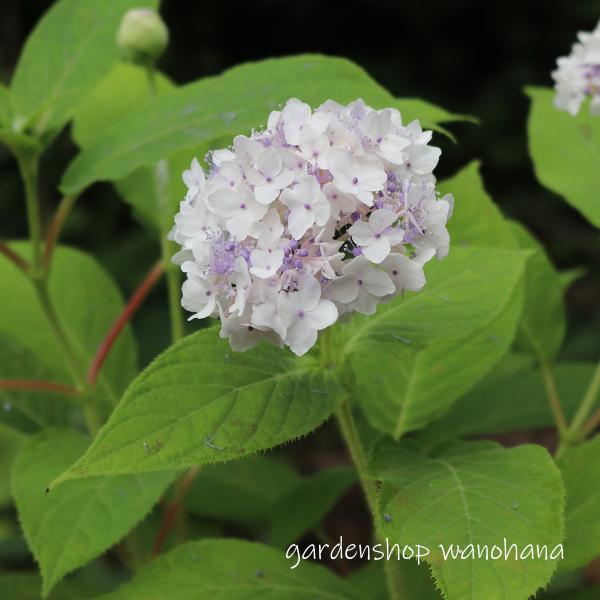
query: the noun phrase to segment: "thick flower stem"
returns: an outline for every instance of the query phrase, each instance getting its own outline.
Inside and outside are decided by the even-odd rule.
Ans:
[[[378,505],[378,493],[375,481],[368,475],[366,455],[354,419],[350,404],[346,399],[337,411],[336,416],[342,436],[353,461],[374,523],[375,535],[379,538],[380,520]],[[392,600],[401,600],[405,598],[404,588],[397,565],[385,560],[384,568],[389,595]]]
[[[31,272],[33,278],[41,276],[42,260],[42,231],[40,211],[37,188],[38,182],[38,155],[26,152],[19,152],[16,156],[21,176],[24,184],[26,205],[30,237],[32,249]]]

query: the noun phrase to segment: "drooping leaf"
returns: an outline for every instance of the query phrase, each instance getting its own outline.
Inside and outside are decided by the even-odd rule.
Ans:
[[[83,368],[87,367],[99,346],[123,308],[121,297],[114,284],[103,270],[92,258],[81,252],[70,248],[58,247],[55,252],[49,282],[49,292],[58,316],[81,360]],[[19,345],[35,354],[44,368],[66,383],[72,380],[66,368],[63,354],[30,282],[11,262],[0,257],[0,278],[9,292],[0,297],[0,333],[7,335]],[[137,350],[131,330],[128,325],[120,335],[104,364],[99,382],[99,390],[114,403],[137,372]],[[19,242],[11,246],[27,259],[30,255],[29,243]]]
[[[120,20],[126,11],[135,7],[146,6],[156,8],[158,3],[154,0],[85,0],[61,0],[52,5],[29,37],[18,64],[11,85],[15,122],[20,129],[30,125],[38,136],[57,130],[64,125],[85,95],[93,89],[119,58],[115,37]]]
[[[376,314],[367,317],[355,316],[350,324],[340,327],[340,333],[344,336],[345,350],[355,374],[354,394],[371,425],[398,438],[407,431],[422,427],[445,410],[489,371],[510,347],[520,314],[521,302],[521,283],[526,257],[523,253],[483,248],[455,248],[447,259],[427,266],[427,284],[422,291],[379,306]]]
[[[302,535],[311,529],[318,526],[342,495],[356,480],[355,470],[349,468],[340,467],[322,470],[311,476],[304,478],[286,494],[282,496],[272,509],[270,516],[271,525],[269,539],[272,545],[285,548],[290,544],[300,539]]]
[[[44,597],[69,572],[82,566],[115,544],[150,511],[173,478],[174,473],[166,472],[143,475],[129,475],[107,478],[95,478],[80,482],[70,482],[46,495],[44,491],[51,480],[71,464],[85,449],[90,441],[72,430],[62,429],[51,429],[34,436],[22,449],[12,469],[11,484],[19,515],[20,522],[30,547],[41,569]]]
[[[196,477],[186,497],[186,505],[189,511],[197,515],[230,521],[241,522],[263,521],[268,518],[275,503],[280,497],[296,487],[301,480],[300,475],[286,463],[271,457],[258,455],[249,457],[238,461],[208,465],[202,468],[201,476]]]
[[[404,106],[403,101],[395,99],[356,65],[344,59],[314,55],[301,55],[244,64],[229,70],[220,76],[206,78],[179,88],[127,117],[107,130],[104,136],[76,158],[65,174],[60,188],[66,193],[73,193],[98,180],[118,180],[141,166],[152,165],[182,149],[203,146],[226,135],[230,140],[236,134],[245,133],[266,123],[269,111],[277,108],[291,97],[297,97],[312,105],[317,105],[330,98],[346,103],[360,97],[377,108],[393,106],[401,110],[405,122],[418,118],[420,112],[432,114],[439,120],[452,120],[454,116],[420,101],[411,100]],[[425,122],[426,127],[434,124]]]
[[[567,501],[565,515],[566,536],[565,543],[565,557],[559,568],[564,571],[572,570],[584,566],[600,555],[600,516],[598,508],[600,504],[600,435],[591,440],[567,451],[558,464],[563,476]]]
[[[431,423],[423,432],[423,436],[433,439],[502,433],[535,428],[549,427],[554,424],[540,370],[530,366],[501,377],[489,377],[457,401],[448,412],[439,419]],[[554,374],[561,403],[567,418],[572,418],[579,404],[593,373],[594,365],[590,363],[558,363],[554,368]]]
[[[385,483],[381,496],[382,534],[396,544],[427,547],[431,552],[425,559],[445,597],[449,600],[459,600],[476,598],[526,600],[549,581],[556,567],[563,530],[563,502],[564,492],[559,472],[546,450],[532,445],[506,449],[492,442],[454,442],[442,446],[429,456],[421,455],[406,445],[393,443],[388,437],[375,448],[372,458],[371,473]],[[445,559],[442,547],[448,552],[451,545],[455,552],[458,546],[465,554],[454,559],[450,553]],[[547,548],[548,560],[537,558],[537,546]],[[502,556],[493,560],[491,552],[494,545],[500,549]],[[533,555],[528,557],[530,543]]]
[[[336,379],[335,372],[323,369],[314,363],[312,358],[298,359],[278,348],[262,345],[246,353],[232,352],[227,341],[219,339],[215,329],[206,329],[185,338],[156,359],[129,387],[120,403],[83,457],[56,482],[80,477],[181,468],[237,458],[295,439],[315,429],[332,413],[343,397],[343,389]]]
[[[28,390],[4,389],[0,387],[0,424],[27,434],[35,433],[42,428],[53,425],[64,425],[68,424],[69,407],[68,400],[61,394]],[[10,337],[0,333],[0,379],[9,380],[32,380],[53,381],[57,379],[51,371],[43,366],[32,352],[16,343]]]
[[[537,176],[541,183],[561,196],[595,226],[600,228],[600,204],[597,200],[597,191],[600,184],[600,124],[596,118],[590,117],[587,110],[583,110],[575,117],[554,107],[553,100],[555,92],[551,89],[531,87],[525,90],[531,101],[531,105],[528,126],[529,148]]]
[[[479,161],[473,161],[452,177],[439,183],[440,194],[453,193],[455,200],[455,204],[452,216],[448,223],[452,244],[452,250],[456,245],[473,246],[486,246],[500,248],[517,248],[509,222],[502,214],[485,189],[479,171]]]
[[[520,223],[513,222],[511,226],[517,243],[520,248],[533,251],[526,268],[525,281],[525,302],[520,327],[520,333],[517,339],[517,346],[534,352],[539,359],[543,361],[552,362],[556,357],[562,345],[566,328],[565,312],[563,298],[563,290],[559,276],[542,247]]]
[[[330,571],[309,561],[303,561],[296,569],[290,569],[296,561],[286,559],[284,553],[261,544],[231,539],[219,539],[188,543],[160,557],[149,565],[139,570],[131,581],[110,595],[102,596],[103,600],[122,600],[134,598],[156,598],[167,597],[173,600],[205,599],[252,600],[274,599],[281,600],[307,600],[312,597],[327,600],[357,600],[361,598],[348,583]]]

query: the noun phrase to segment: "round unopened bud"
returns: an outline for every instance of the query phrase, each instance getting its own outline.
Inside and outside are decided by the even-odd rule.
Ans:
[[[122,58],[127,61],[138,65],[151,66],[164,51],[168,43],[169,37],[168,29],[158,13],[148,8],[130,9],[124,16],[117,33],[116,39]]]

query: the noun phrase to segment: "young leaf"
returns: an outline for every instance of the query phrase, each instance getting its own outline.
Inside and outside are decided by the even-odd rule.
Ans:
[[[447,413],[427,427],[423,432],[423,436],[428,439],[494,434],[536,428],[549,427],[554,424],[541,374],[538,368],[528,367],[509,374],[504,377],[489,377],[457,401]],[[592,376],[595,366],[590,363],[559,363],[553,368],[558,391],[567,418],[571,418],[576,410]]]
[[[242,522],[264,521],[268,518],[275,503],[280,497],[296,487],[302,479],[291,466],[284,462],[268,456],[256,455],[237,461],[207,465],[202,468],[201,476],[196,477],[186,497],[186,508],[196,515],[229,521]]]
[[[566,533],[565,548],[565,557],[560,566],[561,571],[573,570],[586,565],[600,554],[600,518],[598,508],[600,504],[600,436],[596,436],[592,440],[571,449],[560,459],[558,465],[562,473],[566,491],[567,502],[565,516]]]
[[[87,366],[96,352],[100,343],[122,310],[123,304],[118,290],[102,268],[90,257],[80,251],[59,246],[55,251],[49,282],[49,293],[63,326],[67,331],[71,342],[79,353],[83,367]],[[0,297],[0,333],[10,336],[16,343],[34,353],[43,366],[64,382],[71,381],[60,346],[57,342],[40,305],[30,281],[10,261],[0,258],[0,279],[11,292]],[[137,350],[131,330],[127,325],[113,347],[103,368],[99,382],[99,389],[113,404],[137,372]],[[27,259],[30,254],[30,245],[22,242],[10,245]]]
[[[0,424],[26,434],[34,433],[45,427],[53,425],[68,425],[69,403],[62,394],[28,390],[4,389],[0,387]],[[10,337],[0,333],[0,379],[11,380],[26,380],[61,381],[50,370],[44,367],[32,352],[16,343]]]
[[[355,469],[340,467],[323,470],[303,479],[286,494],[281,497],[271,511],[270,518],[271,525],[269,539],[272,545],[284,548],[298,540],[309,530],[318,526],[323,519],[331,510],[339,499],[356,480]]]
[[[554,360],[559,352],[564,338],[566,327],[562,285],[558,274],[545,252],[543,248],[527,230],[517,222],[512,222],[511,226],[519,248],[533,251],[526,268],[525,285],[525,304],[520,325],[520,333],[517,339],[517,346],[534,352],[540,360],[550,362]]]
[[[425,546],[431,551],[426,559],[445,599],[456,600],[490,597],[490,590],[498,590],[498,597],[526,600],[549,581],[555,569],[563,530],[563,488],[559,471],[544,448],[532,445],[506,449],[492,442],[457,442],[446,444],[429,456],[421,455],[406,445],[396,444],[386,438],[374,449],[371,468],[372,474],[385,482],[381,497],[382,535],[398,545]],[[464,552],[463,557],[444,556],[451,546]],[[547,547],[548,559],[537,558],[537,545]],[[502,557],[493,559],[492,549],[495,545],[502,551]],[[535,557],[528,558],[529,544]],[[486,546],[490,557],[484,559]]]
[[[371,425],[396,437],[410,430],[421,427],[447,409],[451,403],[486,374],[510,347],[520,313],[522,299],[521,283],[526,257],[524,253],[483,248],[455,248],[446,260],[429,265],[427,272],[427,284],[423,290],[378,307],[377,313],[371,316],[356,316],[349,325],[339,329],[345,336],[345,352],[356,375],[354,392]]]
[[[183,545],[160,557],[149,565],[139,570],[131,581],[113,593],[105,596],[103,600],[121,600],[137,598],[167,597],[171,600],[187,600],[191,598],[221,598],[229,600],[262,600],[269,598],[280,600],[302,600],[312,598],[323,600],[357,600],[361,598],[348,583],[330,571],[309,561],[302,561],[296,569],[291,569],[296,559],[287,560],[282,552],[261,544],[231,539],[204,540]]]
[[[84,451],[89,442],[85,437],[71,430],[63,429],[50,429],[35,436],[23,447],[12,469],[11,484],[19,515],[20,522],[28,543],[41,569],[44,597],[69,572],[82,566],[115,544],[134,526],[143,519],[162,494],[175,474],[166,472],[144,475],[129,475],[110,478],[95,478],[80,482],[71,482],[47,494],[43,492],[50,481],[67,467]]]
[[[55,482],[81,477],[181,468],[237,458],[295,439],[313,430],[329,417],[343,397],[344,392],[333,371],[321,369],[311,358],[298,359],[278,348],[262,345],[246,353],[231,352],[227,341],[219,339],[215,328],[200,331],[177,343],[160,356],[131,384],[120,403],[83,457]]]
[[[11,85],[15,123],[20,129],[31,126],[38,137],[61,128],[71,116],[75,108],[89,91],[93,89],[118,59],[115,35],[122,16],[129,9],[142,6],[157,7],[157,0],[87,0],[60,0],[51,7],[38,24],[28,39],[16,69]]]
[[[118,180],[141,166],[152,165],[182,149],[206,145],[223,136],[229,138],[265,124],[269,111],[276,109],[291,97],[297,97],[314,106],[331,98],[343,104],[361,97],[369,104],[379,108],[394,106],[400,110],[406,123],[419,117],[419,113],[433,110],[425,102],[409,100],[405,108],[402,100],[396,100],[358,66],[344,59],[314,55],[300,55],[245,64],[229,70],[220,76],[207,78],[184,86],[131,114],[109,128],[101,138],[76,158],[65,174],[60,188],[66,193],[73,193],[98,180]],[[439,121],[458,118],[437,108],[433,113]]]
[[[600,204],[597,200],[597,191],[600,185],[600,126],[597,119],[590,117],[587,110],[583,110],[575,117],[554,107],[553,100],[555,92],[551,89],[530,87],[525,91],[532,101],[528,124],[529,147],[537,176],[541,183],[560,195],[596,227],[600,227]]]

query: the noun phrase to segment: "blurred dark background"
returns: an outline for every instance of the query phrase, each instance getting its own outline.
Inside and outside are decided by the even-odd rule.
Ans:
[[[273,56],[310,51],[346,56],[364,67],[396,96],[421,97],[454,112],[475,115],[481,125],[453,124],[449,127],[459,140],[457,147],[444,138],[436,140],[445,152],[437,172],[442,179],[472,159],[481,159],[486,187],[504,212],[524,222],[545,245],[556,265],[563,270],[583,266],[587,273],[572,286],[567,296],[571,328],[563,357],[573,359],[594,359],[600,323],[600,235],[560,198],[537,183],[527,151],[526,128],[528,101],[521,90],[527,85],[551,85],[550,73],[557,57],[568,53],[578,30],[592,30],[600,17],[600,1],[528,0],[491,3],[474,0],[433,1],[371,0],[338,2],[257,0],[245,3],[209,0],[195,3],[163,0],[161,11],[172,35],[169,49],[159,66],[179,84],[217,73],[240,62]],[[132,217],[128,206],[120,201],[111,187],[100,183],[84,194],[66,227],[64,240],[96,255],[117,280],[124,294],[129,294],[157,258],[157,243]],[[50,3],[40,0],[0,0],[0,78],[8,82],[26,36]],[[0,149],[0,219],[2,239],[27,235],[22,191],[12,159]],[[141,340],[141,359],[147,363],[167,342],[165,300],[161,289],[155,291],[134,322]],[[54,190],[61,172],[76,150],[65,132],[48,151],[43,164],[43,200],[46,216],[59,200]]]

